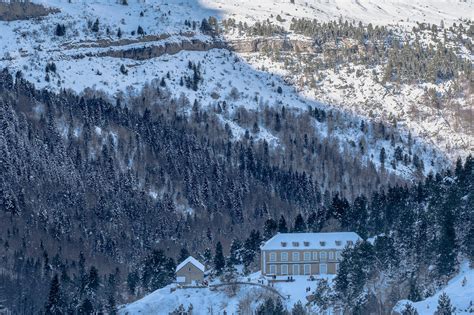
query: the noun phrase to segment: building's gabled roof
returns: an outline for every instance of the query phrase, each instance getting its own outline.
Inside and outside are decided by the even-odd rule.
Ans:
[[[354,244],[361,239],[357,233],[353,232],[332,232],[328,233],[279,233],[270,239],[263,245],[261,247],[262,250],[283,250],[288,249],[293,250],[297,249],[302,250],[306,249],[311,250],[336,249],[344,249],[347,245]]]
[[[176,272],[177,272],[184,267],[187,263],[191,263],[203,272],[205,271],[205,266],[193,257],[191,256],[189,256],[189,257],[180,263],[176,268]]]

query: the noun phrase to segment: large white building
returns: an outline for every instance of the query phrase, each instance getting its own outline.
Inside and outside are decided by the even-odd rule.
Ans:
[[[361,239],[357,233],[353,232],[332,232],[330,233],[279,233],[267,241],[261,248],[261,269],[262,275],[271,276],[306,275],[325,274],[336,274],[341,258],[341,254],[346,246],[352,246]]]

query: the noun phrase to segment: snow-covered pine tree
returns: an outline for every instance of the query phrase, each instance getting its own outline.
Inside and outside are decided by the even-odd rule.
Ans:
[[[436,311],[435,310],[435,315],[449,315],[453,314],[454,310],[455,310],[451,304],[451,301],[448,295],[444,292],[439,296],[438,303],[438,305]]]
[[[214,259],[213,261],[214,265],[214,271],[216,275],[221,275],[224,269],[225,265],[225,258],[223,254],[223,250],[221,242],[219,240],[216,245]]]
[[[411,303],[406,303],[404,307],[401,312],[401,315],[418,315],[418,313],[416,309],[415,309]]]

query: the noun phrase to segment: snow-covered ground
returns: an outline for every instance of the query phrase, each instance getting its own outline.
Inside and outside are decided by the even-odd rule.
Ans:
[[[334,69],[322,70],[316,75],[320,80],[314,88],[305,83],[305,74],[295,75],[284,69],[283,62],[276,62],[270,58],[257,53],[244,54],[245,59],[256,68],[264,68],[284,78],[296,86],[299,93],[309,99],[314,99],[337,108],[376,120],[392,123],[396,122],[398,127],[411,131],[412,135],[425,139],[429,145],[445,153],[454,161],[460,155],[463,159],[474,150],[474,130],[468,117],[458,113],[463,112],[467,113],[472,112],[472,103],[474,99],[467,86],[463,97],[454,97],[441,107],[437,107],[426,100],[426,90],[431,88],[443,95],[449,91],[455,83],[451,81],[435,84],[430,83],[412,84],[401,84],[395,87],[382,84],[376,77],[381,78],[383,74],[383,67],[371,68],[360,65],[349,64],[335,71]],[[474,55],[467,55],[466,57],[474,58]]]
[[[210,288],[190,288],[188,289],[178,288],[174,291],[175,285],[170,285],[156,291],[133,303],[124,306],[119,310],[119,314],[124,315],[140,314],[144,315],[167,314],[177,308],[182,304],[186,310],[190,306],[188,305],[193,304],[193,314],[221,314],[225,311],[228,315],[235,314],[239,314],[239,310],[254,310],[268,297],[277,298],[281,298],[285,307],[289,310],[300,300],[304,306],[307,301],[306,297],[315,290],[319,279],[327,279],[331,281],[334,277],[333,275],[322,276],[317,278],[316,281],[309,281],[307,276],[294,276],[294,282],[281,282],[275,283],[272,287],[261,275],[259,271],[247,277],[241,277],[237,281],[249,283],[237,286],[234,292],[230,286],[218,287],[214,289]],[[270,290],[265,288],[260,285],[259,281],[264,283],[265,285],[278,291],[280,295],[276,294]],[[305,291],[308,286],[312,290],[309,292]],[[215,283],[211,283],[211,285],[219,283],[218,279]]]
[[[424,300],[415,303],[407,300],[399,301],[393,310],[400,312],[404,307],[408,303],[412,304],[416,309],[420,315],[433,315],[437,308],[439,296],[443,293],[446,293],[449,297],[451,301],[451,305],[456,308],[454,314],[470,314],[474,313],[474,269],[470,268],[468,263],[466,260],[461,266],[460,272],[453,278],[449,282],[444,288],[432,296]]]
[[[289,0],[261,0],[257,1],[251,0],[230,1],[224,0],[202,0],[202,3],[211,8],[216,8],[224,12],[226,17],[239,18],[250,23],[260,21],[280,15],[284,19],[289,20],[293,17],[301,17],[326,21],[333,20],[340,17],[365,23],[369,21],[375,24],[394,24],[398,22],[426,22],[439,24],[443,20],[449,23],[457,21],[461,18],[472,18],[473,4],[472,0],[461,1],[457,0],[386,0],[377,1],[371,0],[295,0],[293,5]]]
[[[96,56],[108,50],[120,50],[176,43],[188,39],[211,40],[184,21],[200,21],[208,16],[231,17],[251,23],[280,15],[288,21],[280,23],[286,27],[293,16],[333,20],[341,17],[379,24],[393,24],[410,16],[410,20],[437,22],[442,18],[447,24],[470,15],[473,1],[406,1],[328,0],[308,1],[296,0],[292,5],[289,0],[233,1],[211,0],[185,0],[175,1],[157,0],[140,1],[132,0],[125,6],[114,0],[91,0],[33,0],[48,6],[59,8],[62,12],[42,18],[24,21],[0,22],[0,67],[7,67],[14,71],[19,71],[39,88],[45,87],[56,91],[63,88],[71,89],[79,93],[88,88],[103,91],[111,96],[137,93],[145,86],[170,74],[165,84],[177,99],[184,94],[192,103],[196,98],[204,108],[225,100],[232,105],[258,110],[266,106],[284,106],[297,109],[306,109],[308,105],[328,108],[328,104],[344,113],[355,112],[348,121],[348,128],[336,128],[334,135],[341,141],[341,151],[350,150],[350,143],[358,143],[361,135],[355,123],[362,119],[377,118],[385,122],[392,118],[400,120],[404,138],[410,130],[420,141],[419,154],[424,161],[426,173],[446,166],[445,152],[452,158],[472,148],[473,135],[466,131],[454,132],[441,114],[427,112],[428,117],[413,121],[403,121],[405,113],[420,101],[420,89],[407,86],[406,93],[391,95],[384,92],[382,87],[374,83],[369,74],[364,80],[353,78],[354,74],[328,73],[319,90],[298,89],[284,83],[285,72],[279,71],[280,65],[264,59],[248,58],[248,62],[223,49],[200,52],[183,51],[179,53],[146,60],[138,60]],[[197,92],[180,85],[180,77],[193,75],[188,68],[188,61],[201,64],[204,80]],[[371,160],[377,165],[380,149],[392,150],[387,140],[381,139],[369,144],[366,161]],[[223,117],[223,122],[228,123],[236,137],[246,132],[228,117]],[[279,140],[263,128],[258,138],[265,138],[275,145]],[[66,25],[66,35],[61,37],[53,35],[57,24]],[[49,62],[55,62],[57,73],[49,73],[47,82],[45,68]],[[413,171],[402,166],[394,171],[408,178]],[[151,38],[133,35],[140,25]],[[99,32],[93,32],[90,26],[99,18]],[[323,137],[327,133],[326,126],[316,126]],[[127,75],[120,73],[121,65],[128,71]],[[369,101],[374,108],[371,112],[365,104]],[[118,39],[117,32],[120,27],[123,36]],[[280,85],[284,93],[276,93]]]
[[[240,277],[237,281],[253,283],[258,285],[249,284],[236,286],[233,291],[231,287],[205,288],[199,288],[179,289],[173,284],[152,293],[137,301],[121,307],[118,314],[125,315],[140,314],[144,315],[167,314],[182,305],[187,310],[191,303],[193,307],[193,314],[221,314],[225,311],[229,314],[238,314],[239,308],[254,310],[268,297],[277,298],[281,296],[284,305],[289,311],[299,300],[305,305],[307,301],[306,297],[310,294],[305,289],[309,287],[311,292],[315,291],[318,281],[321,277],[316,278],[316,281],[309,281],[307,276],[294,276],[294,282],[279,282],[270,287],[278,291],[278,295],[267,289],[260,286],[259,282],[268,283],[261,275],[259,271],[247,277]],[[474,269],[470,268],[467,261],[461,265],[459,273],[443,288],[431,297],[416,303],[406,300],[399,301],[393,310],[399,313],[408,302],[415,307],[420,315],[432,315],[436,310],[439,296],[444,292],[449,296],[456,315],[465,314],[472,314],[474,310]],[[328,275],[323,277],[331,282],[335,276]],[[211,285],[221,283],[217,279]]]

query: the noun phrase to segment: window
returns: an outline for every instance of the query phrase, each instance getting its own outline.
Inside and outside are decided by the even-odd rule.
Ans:
[[[327,274],[327,264],[320,264],[320,274]]]
[[[325,252],[320,252],[320,257],[321,261],[326,261],[327,259],[327,253]]]
[[[336,253],[336,257],[338,261],[342,260],[342,252],[341,251],[337,251]]]
[[[298,247],[299,246],[299,242],[292,242],[292,244],[294,247]]]
[[[324,241],[320,241],[320,246],[324,247],[326,244],[326,242]]]
[[[300,253],[298,252],[293,252],[292,257],[292,261],[299,261],[300,259]]]
[[[276,274],[276,265],[270,265],[270,274]]]
[[[306,247],[308,247],[310,243],[306,241],[304,243],[305,248]]]
[[[313,259],[314,261],[318,261],[319,260],[318,257],[319,259],[318,255],[319,257],[318,252],[313,252]]]
[[[341,241],[335,241],[336,246],[341,246]]]
[[[300,266],[298,264],[294,264],[292,268],[293,268],[293,275],[299,275],[300,273]]]
[[[271,252],[270,255],[270,261],[272,262],[276,261],[276,253],[275,252]]]
[[[288,275],[288,265],[284,264],[282,265],[281,266],[281,274],[284,275]]]
[[[281,255],[281,261],[288,261],[288,253],[286,252],[282,252]]]
[[[347,245],[351,246],[352,244],[353,246],[353,241],[349,240],[348,242],[347,240]]]
[[[311,273],[311,265],[309,264],[305,264],[304,267],[304,274],[306,275],[310,275]]]
[[[288,246],[287,245],[287,243],[285,242],[281,242],[281,246],[284,247]]]
[[[311,259],[311,253],[309,252],[305,252],[304,255],[304,260],[306,261],[310,261]]]
[[[334,252],[330,251],[332,252],[329,252],[329,260],[334,260]]]

